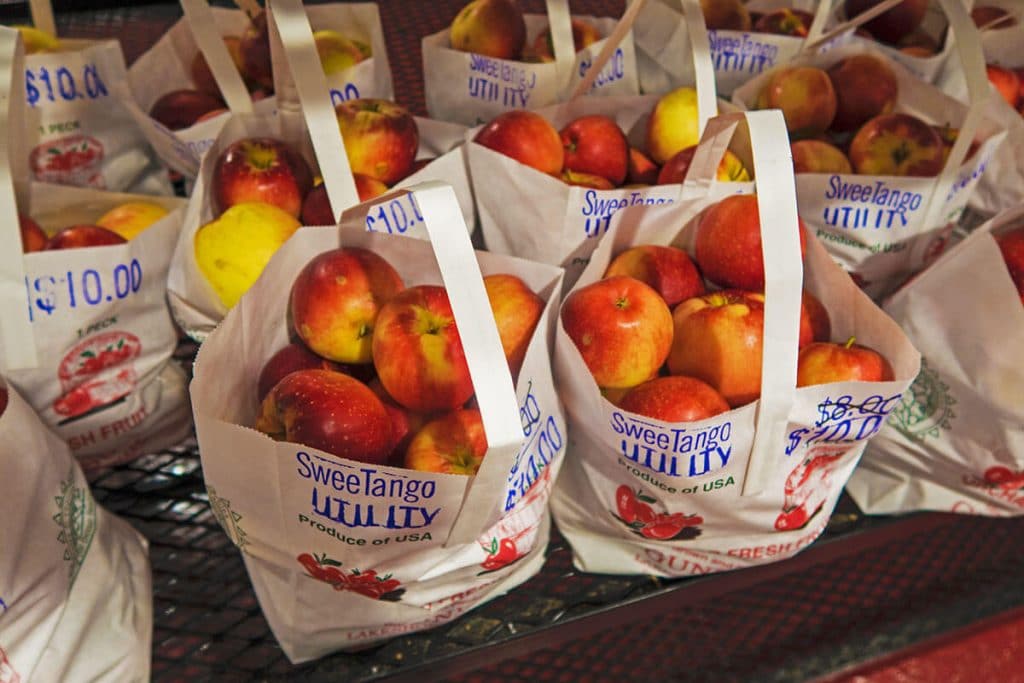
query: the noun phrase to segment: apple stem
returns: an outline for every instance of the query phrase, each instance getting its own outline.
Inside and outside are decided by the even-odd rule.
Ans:
[[[856,337],[851,335],[845,343],[844,346],[845,349],[850,349],[853,345],[855,341]]]

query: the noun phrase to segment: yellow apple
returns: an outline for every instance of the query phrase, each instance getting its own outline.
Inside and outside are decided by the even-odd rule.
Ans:
[[[334,30],[324,29],[313,33],[314,40],[321,62],[322,68],[327,76],[348,69],[371,56],[371,50],[370,46],[360,41],[346,37]]]
[[[97,220],[95,224],[113,231],[119,234],[128,241],[168,214],[168,209],[152,202],[139,202],[130,202],[119,205],[110,210]]]
[[[648,122],[646,134],[647,154],[658,164],[663,164],[678,152],[699,142],[700,136],[697,106],[697,94],[695,88],[683,86],[662,96],[656,104]]]
[[[194,237],[194,252],[198,268],[213,288],[221,302],[228,308],[232,307],[257,279],[274,253],[300,226],[299,221],[289,213],[273,205],[260,202],[244,202],[230,207],[215,220],[200,227]]]
[[[49,33],[31,26],[19,25],[14,27],[20,32],[23,41],[26,54],[42,53],[47,52],[54,52],[60,49],[60,42],[57,37]]]

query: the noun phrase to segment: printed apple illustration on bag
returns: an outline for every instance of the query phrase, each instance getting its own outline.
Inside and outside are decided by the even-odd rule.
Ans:
[[[639,490],[635,491],[627,485],[621,485],[616,489],[615,496],[616,509],[612,514],[629,528],[632,532],[645,538],[656,540],[690,540],[700,535],[701,531],[699,526],[705,522],[702,517],[696,514],[686,515],[682,513],[656,513],[652,506],[658,505],[658,501]]]
[[[785,500],[783,510],[776,519],[775,528],[779,531],[790,531],[803,528],[820,511],[831,488],[831,476],[839,461],[845,454],[845,450],[833,453],[828,452],[817,454],[810,454],[802,460],[787,478],[785,486]]]
[[[104,147],[100,141],[90,136],[78,134],[49,140],[37,146],[31,151],[29,160],[35,179],[44,182],[93,187],[104,190],[105,184],[100,172],[104,156]]]
[[[133,334],[126,331],[107,331],[95,335],[80,342],[67,353],[59,366],[58,373],[63,394],[53,403],[53,410],[67,419],[73,418],[114,402],[131,393],[136,385],[137,377],[132,361],[140,356],[142,349],[140,340]]]
[[[329,557],[326,553],[318,554],[302,553],[296,558],[310,576],[315,579],[330,584],[336,591],[350,591],[374,599],[393,602],[399,601],[405,591],[400,582],[389,574],[379,576],[375,569],[365,570],[353,569],[346,572],[341,569],[342,563]]]

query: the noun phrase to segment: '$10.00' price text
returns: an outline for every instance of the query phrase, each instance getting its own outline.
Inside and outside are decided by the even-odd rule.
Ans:
[[[63,66],[53,69],[43,66],[25,70],[26,98],[29,105],[35,107],[41,102],[73,101],[80,100],[93,100],[108,96],[108,90],[99,75],[96,64],[85,64],[81,69],[81,73],[77,73],[67,66]]]
[[[142,267],[138,259],[132,259],[128,264],[115,264],[112,268],[88,268],[77,271],[70,270],[60,275],[54,275],[26,278],[26,286],[28,291],[30,320],[34,321],[39,314],[53,315],[81,307],[91,307],[124,299],[140,291],[143,277]]]

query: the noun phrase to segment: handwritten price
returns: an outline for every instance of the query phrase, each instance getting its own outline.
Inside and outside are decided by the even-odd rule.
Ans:
[[[423,218],[411,194],[408,194],[373,207],[366,218],[366,231],[373,231],[386,232],[390,234],[404,234],[418,222],[422,222]]]
[[[81,73],[77,74],[68,67],[63,66],[52,70],[44,66],[33,69],[26,69],[26,97],[30,106],[35,107],[41,101],[53,102],[60,101],[93,100],[108,96],[108,90],[99,75],[96,64],[87,64],[82,67]]]
[[[818,418],[814,426],[819,427],[829,423],[841,420],[874,415],[884,417],[895,408],[901,397],[900,393],[886,398],[880,395],[872,395],[859,404],[854,404],[851,396],[845,394],[835,399],[827,398],[818,405]]]
[[[69,271],[59,276],[26,277],[26,287],[28,291],[30,320],[40,313],[50,316],[65,309],[72,309],[82,306],[93,306],[124,299],[140,290],[143,278],[142,266],[136,258],[127,264],[117,264],[107,273],[90,267],[79,272]]]

